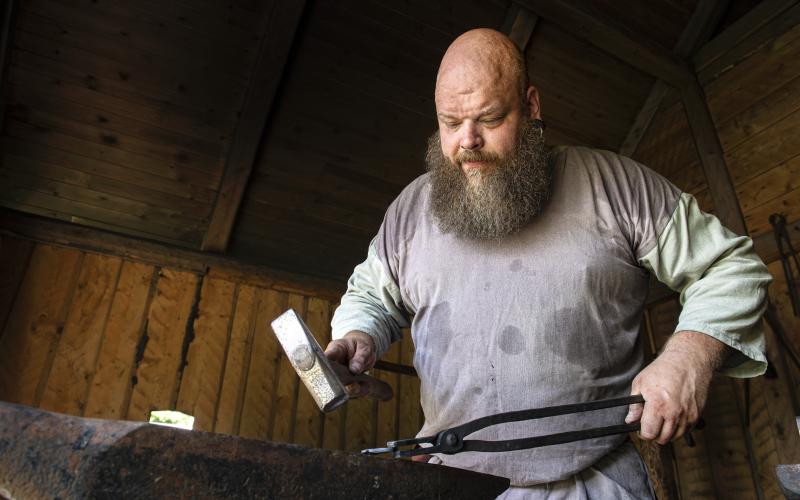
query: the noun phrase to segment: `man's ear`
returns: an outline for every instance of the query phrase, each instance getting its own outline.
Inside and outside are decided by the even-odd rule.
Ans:
[[[541,111],[538,90],[533,86],[529,86],[526,92],[526,107],[529,113],[528,118],[541,120]]]

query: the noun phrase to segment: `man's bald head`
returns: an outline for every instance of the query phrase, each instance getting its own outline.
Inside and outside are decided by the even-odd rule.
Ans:
[[[499,90],[512,91],[523,99],[528,87],[528,79],[523,54],[510,38],[495,30],[482,28],[469,31],[460,36],[450,45],[441,62],[436,83],[436,97],[438,101],[441,93],[462,93],[467,92],[476,85],[488,85]]]

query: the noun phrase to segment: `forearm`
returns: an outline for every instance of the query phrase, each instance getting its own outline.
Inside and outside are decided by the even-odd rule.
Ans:
[[[672,335],[662,351],[662,355],[683,359],[696,366],[705,366],[709,368],[711,373],[717,372],[733,351],[729,346],[713,337],[700,332],[683,330],[677,332]]]

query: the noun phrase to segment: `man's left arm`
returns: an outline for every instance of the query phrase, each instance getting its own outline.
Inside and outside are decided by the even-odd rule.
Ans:
[[[655,277],[679,293],[683,308],[676,330],[659,356],[634,379],[631,393],[643,395],[646,404],[632,406],[626,420],[629,424],[641,418],[641,436],[645,439],[655,439],[662,444],[679,437],[695,423],[704,407],[710,382],[715,372],[736,377],[750,377],[762,374],[766,369],[763,329],[761,318],[766,305],[766,291],[771,279],[767,269],[755,253],[750,239],[730,232],[714,217],[701,211],[693,196],[683,193],[673,214],[652,250],[639,260]]]

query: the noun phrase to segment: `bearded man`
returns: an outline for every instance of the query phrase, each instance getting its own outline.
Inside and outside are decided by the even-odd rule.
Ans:
[[[464,33],[447,49],[437,76],[435,98],[439,129],[428,144],[427,173],[412,182],[391,205],[364,262],[356,268],[332,321],[334,339],[325,353],[357,374],[369,369],[410,324],[426,422],[418,435],[429,435],[479,417],[503,412],[641,394],[645,405],[489,427],[469,437],[483,440],[505,440],[641,420],[641,437],[663,444],[684,434],[696,421],[705,402],[711,377],[717,371],[740,377],[760,375],[766,368],[761,321],[770,275],[754,253],[750,239],[730,233],[715,218],[700,211],[695,200],[647,168],[614,153],[574,147],[546,150],[537,91],[528,82],[523,56],[507,36],[485,28]],[[511,478],[511,485],[504,498],[650,498],[653,494],[642,462],[626,435],[620,435],[507,453],[461,453],[433,458],[441,463]],[[682,294],[683,308],[677,329],[661,354],[645,368],[638,334],[650,274]],[[370,392],[368,383],[354,394]]]

